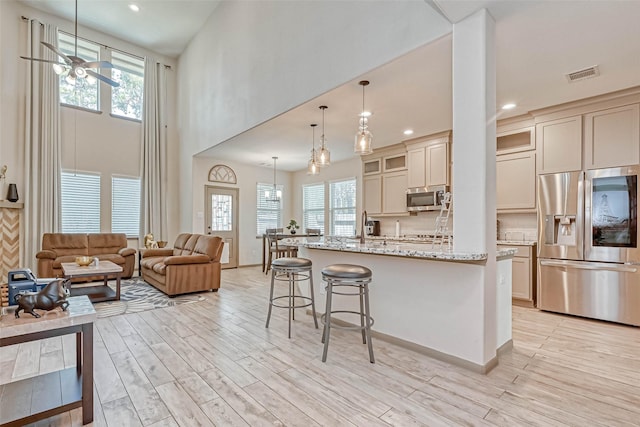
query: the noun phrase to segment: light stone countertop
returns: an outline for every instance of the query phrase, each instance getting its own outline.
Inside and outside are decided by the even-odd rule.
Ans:
[[[505,245],[524,246],[533,246],[537,245],[537,241],[533,240],[498,240],[497,243],[499,245]]]
[[[41,318],[35,318],[30,314],[20,311],[20,318],[15,318],[14,313],[17,306],[6,307],[2,308],[4,314],[0,320],[0,338],[4,338],[28,334],[38,332],[94,322],[97,316],[94,308],[87,295],[77,296],[66,298],[70,305],[65,312],[59,307],[49,311],[36,309],[36,312],[41,315]]]
[[[323,238],[316,239],[284,239],[282,243],[290,245],[296,245],[312,249],[339,251],[383,255],[400,256],[404,257],[459,262],[474,262],[487,260],[488,254],[485,252],[452,252],[445,249],[435,248],[429,243],[397,243],[393,242],[385,244],[379,240],[369,241],[364,244],[360,244],[358,240],[346,238],[333,238],[327,241]],[[497,258],[502,259],[512,257],[518,251],[514,248],[497,250]]]

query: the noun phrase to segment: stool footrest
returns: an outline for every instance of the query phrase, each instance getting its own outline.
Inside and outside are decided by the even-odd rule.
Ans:
[[[336,323],[335,321],[330,322],[330,327],[332,328],[348,330],[363,330],[367,328],[366,324],[362,326],[358,325],[341,325]],[[338,311],[331,311],[331,317],[335,314],[341,313],[346,314],[353,314],[359,317],[361,316],[360,312],[344,310]],[[326,324],[326,312],[320,316],[320,321],[324,324]],[[374,318],[369,316],[369,322],[370,320],[369,326],[373,326],[374,322]],[[331,320],[336,320],[335,318]]]
[[[271,301],[271,305],[278,308],[293,308],[291,309],[302,308],[307,307],[312,305],[312,299],[309,297],[301,296],[295,295],[297,296],[292,296],[291,298],[296,299],[301,299],[309,302],[303,305],[281,305],[274,303],[274,301],[285,298],[288,299],[290,298],[287,294],[282,296],[274,297]]]

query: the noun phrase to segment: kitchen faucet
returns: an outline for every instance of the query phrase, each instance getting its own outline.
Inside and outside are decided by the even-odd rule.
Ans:
[[[360,239],[360,244],[365,244],[365,224],[367,220],[367,213],[365,209],[362,214],[361,222]]]

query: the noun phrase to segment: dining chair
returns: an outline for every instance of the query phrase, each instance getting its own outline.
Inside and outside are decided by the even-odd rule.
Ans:
[[[283,245],[278,243],[278,233],[282,237],[283,229],[281,228],[274,228],[270,229],[266,229],[266,236],[268,244],[269,253],[265,272],[267,275],[271,267],[272,260],[284,257],[297,257],[298,248],[295,246]]]

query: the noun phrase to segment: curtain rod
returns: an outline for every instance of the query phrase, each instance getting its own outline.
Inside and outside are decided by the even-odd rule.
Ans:
[[[115,51],[135,57],[144,61],[144,57],[135,54],[116,48],[109,46],[105,44],[96,42],[92,40],[79,36],[75,35],[63,30],[57,30],[70,36],[78,37],[77,38],[103,47],[110,50]],[[156,62],[162,65],[167,69],[171,70],[172,69],[171,65],[163,64],[161,62]],[[24,21],[31,21],[32,19],[23,15],[21,18]],[[40,25],[44,25],[44,24],[36,20]]]

